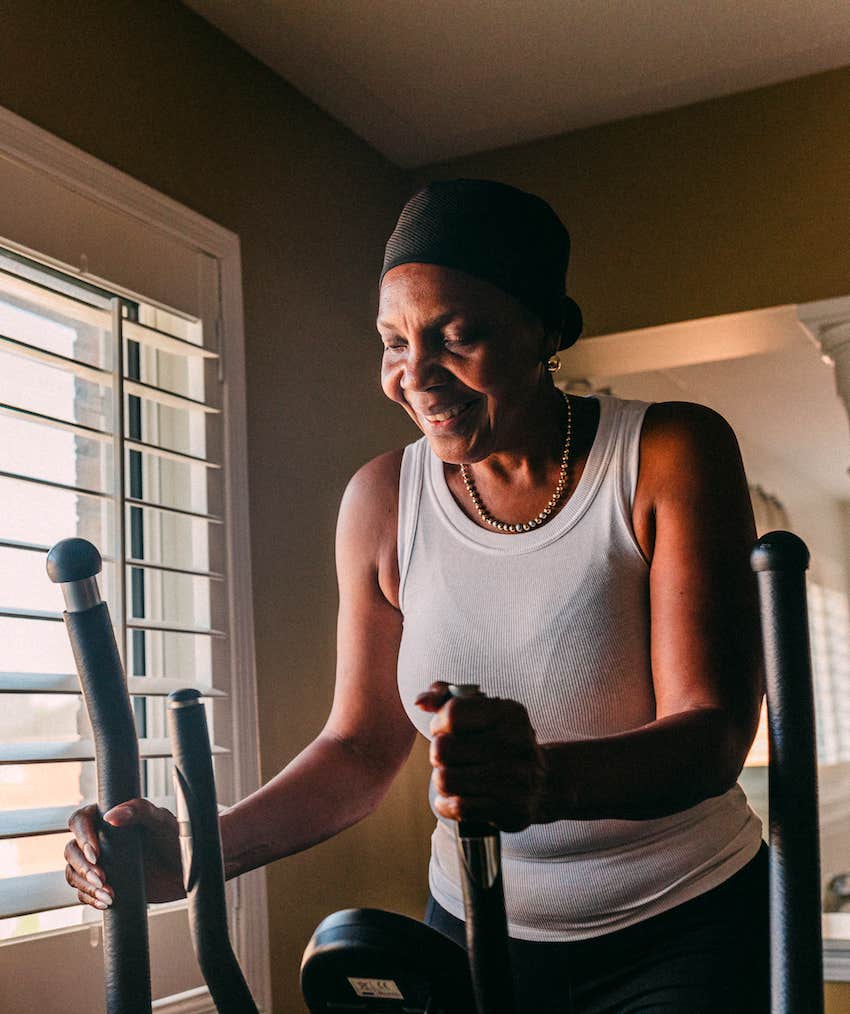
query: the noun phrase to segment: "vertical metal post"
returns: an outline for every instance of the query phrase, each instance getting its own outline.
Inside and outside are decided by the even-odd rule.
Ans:
[[[796,535],[780,531],[763,536],[754,547],[750,561],[758,579],[765,664],[769,734],[770,905],[771,966],[771,1010],[773,1014],[823,1014],[823,987],[816,745],[812,680],[806,603],[805,574],[809,560],[808,548]]]
[[[66,604],[64,617],[94,737],[97,770],[98,808],[101,815],[116,805],[140,795],[139,751],[129,697],[108,608],[101,599],[95,576],[101,571],[101,557],[94,546],[81,538],[73,538],[57,543],[46,557],[49,579],[61,586]],[[98,837],[101,863],[115,892],[115,903],[102,914],[107,1014],[151,1014],[151,991],[142,835],[139,827],[115,828],[101,821]]]
[[[471,978],[478,1014],[514,1014],[516,1008],[510,963],[508,930],[501,867],[501,845],[499,830],[487,821],[467,820],[457,824],[457,843],[464,902],[466,936]],[[450,685],[451,696],[459,698],[483,697],[477,684]]]

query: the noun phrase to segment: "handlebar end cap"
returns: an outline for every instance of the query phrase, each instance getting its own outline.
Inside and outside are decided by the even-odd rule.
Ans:
[[[46,566],[48,575],[52,582],[62,584],[86,580],[100,573],[102,568],[102,558],[96,547],[90,542],[84,539],[75,537],[62,540],[56,543],[48,553]]]

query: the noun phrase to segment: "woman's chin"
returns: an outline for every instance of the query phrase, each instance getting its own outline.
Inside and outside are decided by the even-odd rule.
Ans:
[[[425,434],[432,452],[444,463],[453,465],[472,464],[486,457],[488,453],[482,447],[480,441],[473,437],[447,434],[438,435],[426,432]]]

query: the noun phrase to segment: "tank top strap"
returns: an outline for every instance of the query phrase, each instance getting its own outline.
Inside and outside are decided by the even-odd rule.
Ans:
[[[622,518],[628,529],[632,532],[632,513],[640,466],[640,443],[644,419],[650,403],[637,400],[626,400],[614,399],[617,404],[617,411],[612,438],[613,448],[610,477],[616,484],[616,496]]]
[[[404,612],[404,588],[412,554],[419,517],[424,472],[428,458],[429,444],[424,436],[404,448],[399,481],[398,523],[397,536],[397,552],[399,572],[399,602],[402,613]]]

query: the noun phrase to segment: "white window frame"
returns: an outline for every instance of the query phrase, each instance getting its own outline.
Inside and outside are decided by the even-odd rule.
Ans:
[[[215,259],[219,274],[218,345],[225,372],[223,453],[226,461],[224,499],[227,533],[229,631],[231,646],[232,779],[235,800],[243,797],[260,785],[258,726],[250,554],[247,448],[247,422],[240,243],[239,236],[0,106],[0,156],[41,174],[77,194],[134,220],[134,229],[165,236]],[[261,1011],[271,1011],[267,900],[265,870],[257,870],[231,882],[232,908],[231,930],[233,945]],[[205,988],[155,1002],[157,1014],[198,1014],[215,1011]],[[92,282],[84,256],[78,265],[53,261],[55,267]],[[29,253],[24,239],[7,240],[0,221],[0,244]],[[54,931],[58,934],[90,934],[88,926]],[[27,940],[9,942],[3,946],[27,947]],[[97,279],[118,292],[114,279]],[[116,236],[116,244],[124,243],[126,236]]]

